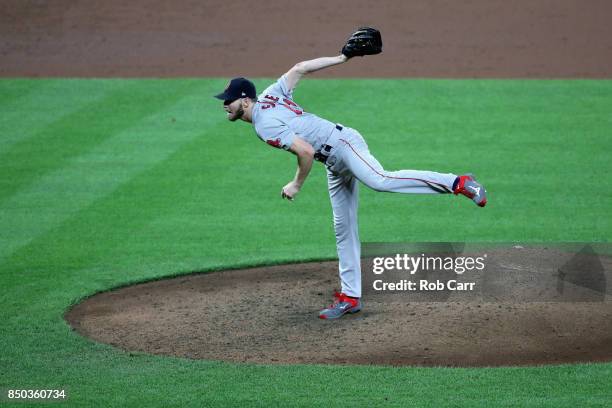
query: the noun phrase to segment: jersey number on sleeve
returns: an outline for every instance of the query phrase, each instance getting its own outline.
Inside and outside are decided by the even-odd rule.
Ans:
[[[293,112],[297,115],[301,115],[303,112],[297,104],[291,100],[287,98],[283,98],[281,104],[279,101],[280,98],[275,96],[265,95],[264,100],[259,102],[263,104],[262,109],[274,108],[278,104],[285,107]]]

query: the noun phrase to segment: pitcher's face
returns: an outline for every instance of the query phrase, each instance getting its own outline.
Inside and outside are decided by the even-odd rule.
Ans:
[[[244,114],[244,110],[242,104],[242,97],[233,101],[224,101],[224,109],[227,113],[227,119],[232,122],[242,118]]]

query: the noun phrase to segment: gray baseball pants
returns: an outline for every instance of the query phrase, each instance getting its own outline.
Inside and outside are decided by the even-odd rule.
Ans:
[[[340,130],[334,131],[327,143],[331,148],[327,162],[328,189],[332,207],[339,265],[339,273],[342,292],[351,297],[361,297],[361,268],[360,255],[361,251],[358,227],[358,199],[359,189],[357,180],[376,191],[418,194],[438,194],[451,193],[453,184],[457,176],[453,174],[445,174],[428,171],[409,170],[387,171],[370,152],[366,142],[358,131],[342,126]]]

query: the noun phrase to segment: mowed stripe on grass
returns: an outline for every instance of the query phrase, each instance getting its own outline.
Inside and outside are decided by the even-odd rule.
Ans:
[[[24,142],[33,137],[40,137],[44,132],[49,130],[48,127],[79,110],[85,111],[90,107],[95,110],[94,105],[117,87],[106,86],[101,82],[93,80],[85,82],[74,80],[43,80],[37,81],[17,80],[15,81],[4,81],[0,98],[0,109],[2,113],[0,117],[0,156],[8,155],[13,145]],[[0,163],[4,163],[9,160],[8,156]],[[42,146],[38,149],[34,149],[32,153],[37,152]]]
[[[0,260],[62,222],[83,208],[108,194],[140,172],[158,163],[182,145],[198,135],[197,128],[186,128],[173,125],[172,119],[192,111],[197,104],[198,96],[189,82],[178,82],[171,87],[157,82],[150,83],[135,81],[126,84],[119,81],[116,89],[93,103],[85,97],[84,106],[77,112],[59,116],[53,123],[37,135],[28,138],[0,156],[3,166],[3,185],[0,202],[2,236],[0,240]],[[135,93],[142,99],[134,100]]]

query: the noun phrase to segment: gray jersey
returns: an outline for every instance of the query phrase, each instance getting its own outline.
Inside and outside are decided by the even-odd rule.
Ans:
[[[317,152],[335,129],[335,124],[305,111],[292,100],[293,89],[288,89],[285,74],[272,84],[259,95],[258,100],[253,109],[252,118],[255,131],[260,139],[275,147],[288,150],[291,146],[296,135],[312,145]]]

